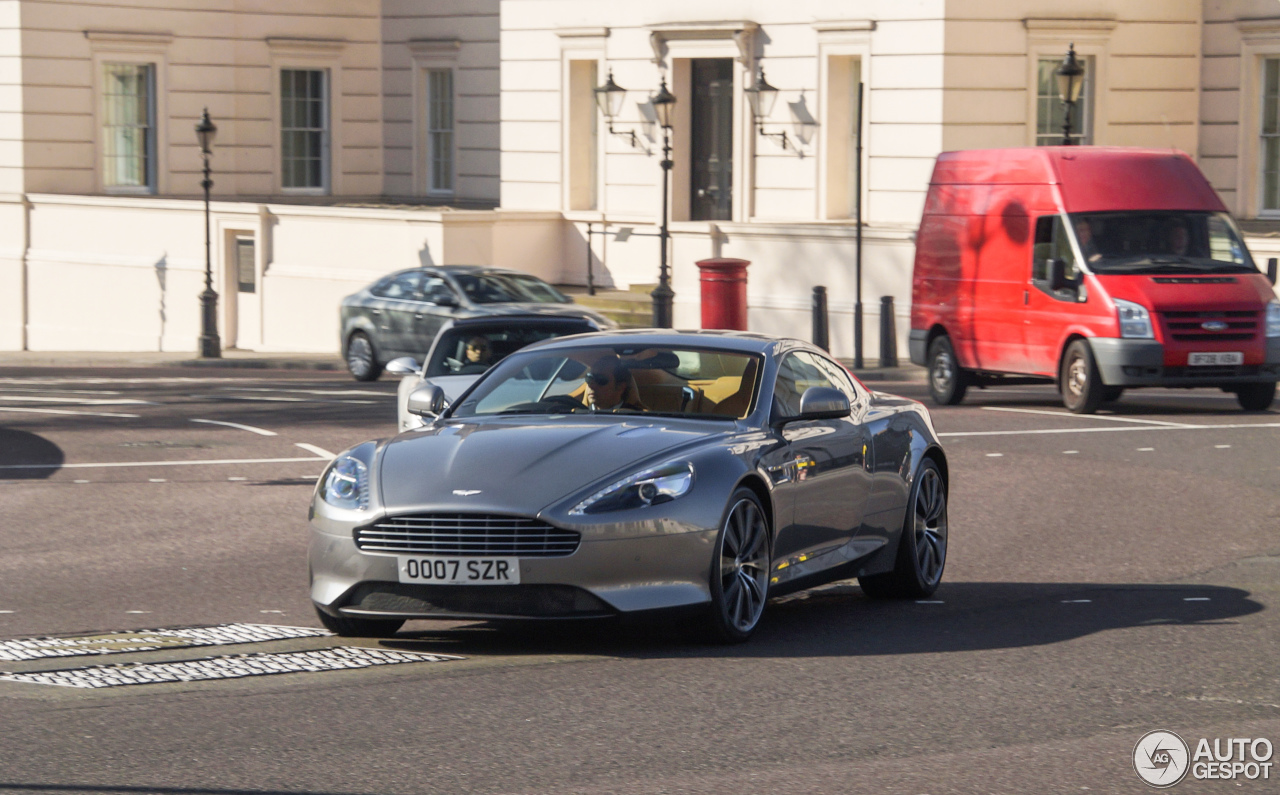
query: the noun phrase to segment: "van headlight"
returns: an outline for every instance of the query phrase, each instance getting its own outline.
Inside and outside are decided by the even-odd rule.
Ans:
[[[1113,299],[1116,306],[1120,330],[1120,337],[1125,338],[1153,338],[1154,334],[1148,310],[1141,305],[1133,302],[1117,299]]]
[[[344,454],[335,460],[325,475],[321,488],[321,495],[325,502],[335,507],[350,510],[365,510],[369,505],[369,488],[368,465],[354,455]]]
[[[1266,327],[1265,335],[1268,337],[1280,337],[1280,300],[1273,300],[1266,305]]]
[[[693,483],[693,469],[690,463],[676,463],[662,466],[635,474],[593,494],[569,511],[570,515],[591,514],[644,507],[671,501],[687,493]]]

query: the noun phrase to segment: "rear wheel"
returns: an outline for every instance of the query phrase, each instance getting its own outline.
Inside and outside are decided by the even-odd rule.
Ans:
[[[750,489],[740,488],[730,498],[720,532],[717,537],[710,581],[712,604],[708,619],[708,629],[712,640],[735,644],[747,640],[758,625],[767,600],[770,566],[770,545],[768,525],[760,501]]]
[[[371,341],[363,332],[356,332],[349,339],[345,356],[348,369],[354,378],[359,381],[374,381],[379,377],[383,369],[376,356],[375,350]]]
[[[859,585],[868,596],[875,598],[919,598],[931,595],[940,583],[945,565],[948,540],[948,525],[946,499],[947,490],[940,468],[932,459],[923,459],[918,471],[905,518],[894,569],[888,573],[859,577]]]
[[[1274,399],[1276,390],[1276,382],[1242,385],[1236,392],[1237,401],[1244,411],[1265,411],[1270,407]]]
[[[401,619],[369,619],[330,615],[316,607],[316,612],[323,626],[330,631],[341,637],[388,637],[394,635],[405,622]]]
[[[1101,380],[1097,366],[1088,343],[1082,339],[1078,339],[1070,344],[1063,359],[1060,377],[1060,384],[1064,404],[1071,412],[1079,414],[1094,414],[1103,400],[1105,386]]]
[[[968,386],[968,374],[958,365],[952,344],[948,336],[942,335],[933,340],[929,347],[928,357],[929,377],[929,387],[932,398],[940,405],[957,405],[963,400]]]

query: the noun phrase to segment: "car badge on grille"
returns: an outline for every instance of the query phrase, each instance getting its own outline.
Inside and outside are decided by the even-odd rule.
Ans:
[[[1201,323],[1201,328],[1207,331],[1223,331],[1228,328],[1228,324],[1222,321],[1212,320]]]
[[[452,491],[453,495],[466,497],[467,496],[472,496],[481,493],[481,490],[470,490],[456,489]]]

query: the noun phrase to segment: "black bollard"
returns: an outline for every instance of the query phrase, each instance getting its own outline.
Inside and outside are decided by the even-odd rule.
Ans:
[[[814,345],[821,348],[825,351],[829,351],[829,337],[827,299],[825,286],[815,286],[813,290],[812,303],[812,337]]]
[[[1274,285],[1277,281],[1277,258],[1273,257],[1268,259],[1267,264],[1267,276],[1270,282]]]
[[[896,329],[894,313],[894,300],[892,296],[882,296],[881,301],[880,328],[880,367],[898,367],[898,360],[896,345]]]

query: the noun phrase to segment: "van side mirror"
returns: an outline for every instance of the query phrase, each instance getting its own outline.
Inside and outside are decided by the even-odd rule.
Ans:
[[[1076,287],[1076,281],[1067,279],[1066,272],[1067,262],[1060,258],[1055,258],[1050,260],[1049,265],[1049,288],[1054,291],[1065,289],[1072,289]]]
[[[1275,285],[1277,281],[1277,268],[1278,258],[1272,257],[1267,260],[1267,277],[1271,284]]]
[[[424,417],[431,416],[439,416],[446,406],[445,393],[439,386],[429,383],[425,383],[412,390],[407,399],[406,410],[411,414]]]

